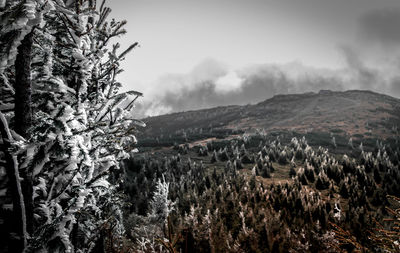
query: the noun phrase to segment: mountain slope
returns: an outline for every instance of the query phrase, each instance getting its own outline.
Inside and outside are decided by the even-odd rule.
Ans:
[[[268,132],[286,130],[302,133],[309,132],[332,132],[343,135],[354,136],[366,135],[379,138],[387,138],[399,134],[398,129],[400,122],[400,100],[389,96],[376,93],[369,91],[353,90],[342,92],[335,92],[327,90],[323,90],[318,93],[309,93],[289,95],[279,95],[254,105],[238,106],[229,106],[163,115],[144,119],[147,125],[142,135],[149,138],[193,129],[235,129],[249,132],[262,129]]]

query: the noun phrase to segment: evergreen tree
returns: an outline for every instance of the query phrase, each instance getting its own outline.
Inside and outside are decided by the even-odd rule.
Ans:
[[[119,93],[121,85],[116,78],[121,71],[119,65],[129,51],[136,47],[137,42],[121,53],[118,53],[119,43],[112,45],[110,52],[108,43],[113,38],[125,33],[123,27],[126,22],[106,21],[111,10],[102,4],[98,7],[95,0],[68,1],[38,0],[14,1],[6,1],[1,14],[0,34],[1,42],[0,60],[1,90],[6,90],[10,99],[0,102],[14,105],[14,112],[1,109],[0,116],[1,121],[0,128],[3,142],[13,148],[3,148],[10,193],[13,198],[14,217],[18,228],[14,230],[18,236],[8,240],[18,242],[19,247],[10,246],[16,252],[24,250],[58,252],[90,251],[99,243],[104,242],[102,227],[112,227],[113,235],[120,235],[124,232],[121,209],[122,201],[117,194],[117,181],[112,184],[109,177],[113,171],[119,168],[119,161],[127,156],[133,149],[136,140],[134,133],[137,125],[144,126],[143,122],[133,119],[130,112],[136,99],[143,94],[133,91]]]
[[[211,157],[211,161],[209,162],[214,163],[218,161],[218,157],[216,151],[217,150],[214,150],[212,156]]]
[[[292,178],[296,176],[296,172],[294,168],[294,167],[291,166],[289,172],[289,176]]]

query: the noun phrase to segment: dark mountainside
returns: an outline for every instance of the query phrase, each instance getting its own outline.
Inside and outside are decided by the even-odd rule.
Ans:
[[[318,93],[309,93],[289,95],[279,95],[254,105],[217,107],[209,109],[168,114],[144,119],[147,126],[139,136],[144,146],[151,142],[151,138],[158,138],[159,142],[163,139],[170,144],[167,140],[178,142],[180,134],[190,141],[215,137],[219,138],[238,133],[250,133],[258,131],[274,132],[279,131],[290,131],[302,134],[314,132],[325,132],[349,138],[358,139],[365,137],[385,139],[398,134],[398,127],[400,123],[400,100],[389,96],[376,93],[369,91],[353,90],[342,92],[335,92],[327,90],[323,90]]]

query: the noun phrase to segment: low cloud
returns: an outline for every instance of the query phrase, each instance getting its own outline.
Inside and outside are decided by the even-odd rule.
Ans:
[[[213,62],[213,68],[203,68],[203,62],[188,74],[174,75],[169,75],[160,79],[160,84],[167,84],[167,88],[152,97],[152,101],[143,101],[138,107],[136,112],[139,117],[151,116],[168,113],[208,108],[219,106],[252,104],[263,101],[278,94],[285,94],[311,92],[316,92],[326,89],[337,91],[352,89],[366,89],[388,94],[394,96],[400,97],[400,75],[390,75],[377,69],[365,65],[361,55],[351,48],[342,46],[341,50],[347,66],[339,70],[320,69],[305,66],[298,62],[282,65],[271,64],[255,65],[237,70],[228,70],[222,63],[221,67],[217,62]]]
[[[349,76],[351,80],[347,80],[353,82],[352,85],[359,89],[376,90],[377,84],[383,84],[384,80],[383,80],[380,72],[376,69],[366,66],[363,59],[361,59],[361,55],[355,51],[352,47],[348,46],[342,46],[340,48],[343,56],[347,65],[348,76]]]
[[[221,93],[229,92],[233,90],[235,90],[241,87],[244,80],[239,76],[238,77],[238,73],[234,71],[230,71],[230,72],[223,76],[218,78],[215,82],[215,84],[216,92]]]
[[[389,88],[389,94],[396,97],[400,97],[400,76],[396,76],[398,77],[395,77],[391,80]]]
[[[337,78],[338,72],[307,67],[299,63],[293,63],[285,65],[272,65],[270,64],[250,66],[240,70],[220,71],[218,76],[212,70],[207,74],[203,68],[196,68],[188,74],[180,75],[170,75],[161,79],[162,84],[168,83],[169,88],[157,96],[153,97],[151,101],[145,101],[136,108],[140,116],[156,115],[165,113],[207,108],[228,105],[241,105],[259,102],[279,94],[299,93],[313,91],[318,91],[322,89],[343,90],[342,78]],[[199,76],[196,70],[202,69],[201,78],[197,78]],[[196,80],[196,82],[186,83],[189,80]]]

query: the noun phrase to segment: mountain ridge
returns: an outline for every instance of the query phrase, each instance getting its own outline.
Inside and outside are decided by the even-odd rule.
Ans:
[[[398,134],[398,127],[400,123],[400,99],[367,90],[354,90],[340,91],[322,90],[317,93],[313,92],[298,94],[279,94],[256,104],[246,105],[235,105],[223,106],[205,109],[185,111],[145,118],[143,120],[147,125],[143,134],[148,137],[152,137],[195,128],[230,129],[241,130],[247,132],[262,129],[269,132],[285,130],[303,133],[312,131],[333,132],[349,136],[366,135],[382,138],[387,138]]]

